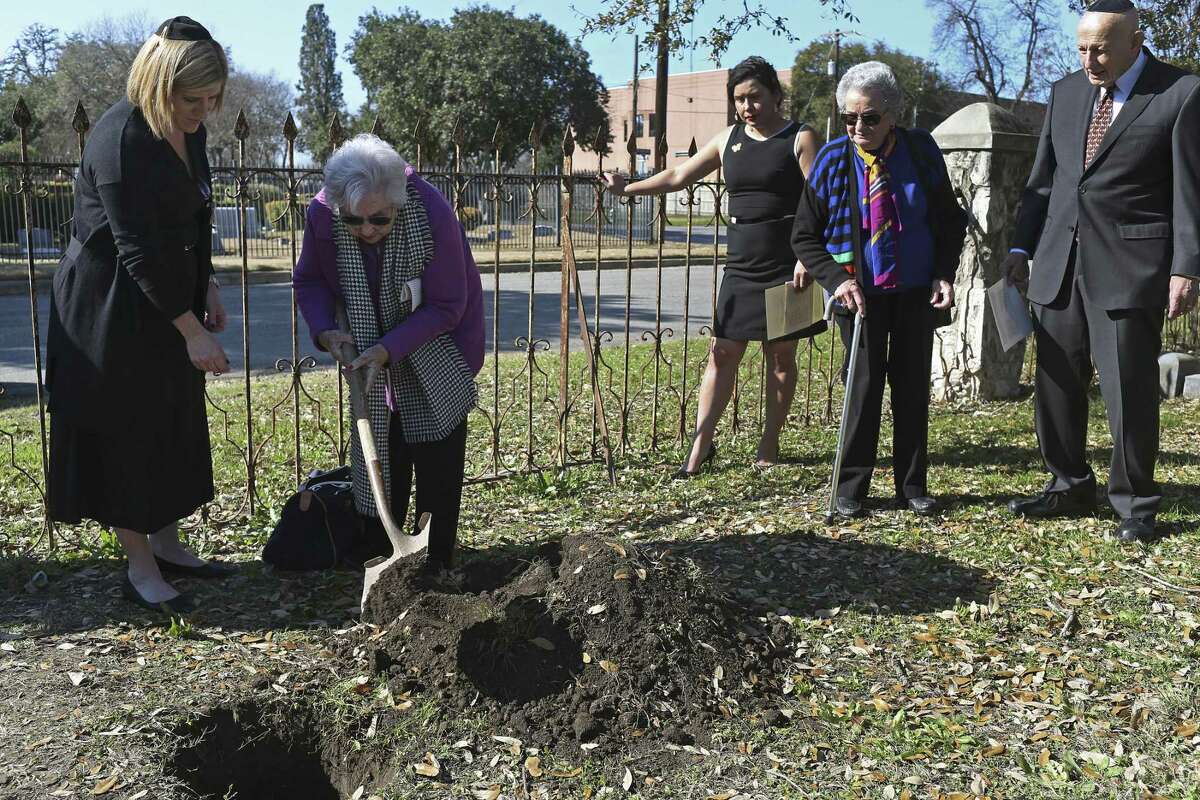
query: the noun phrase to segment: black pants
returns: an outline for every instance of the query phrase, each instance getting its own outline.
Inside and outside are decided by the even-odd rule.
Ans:
[[[1075,269],[1070,270],[1061,291],[1050,305],[1033,305],[1038,362],[1035,375],[1035,425],[1042,455],[1051,477],[1046,490],[1095,492],[1095,477],[1087,460],[1088,390],[1096,363],[1113,443],[1107,495],[1113,508],[1122,518],[1155,516],[1161,501],[1161,491],[1153,476],[1159,443],[1159,376],[1157,360],[1161,345],[1162,309],[1107,310],[1087,301]]]
[[[930,289],[922,288],[881,295],[865,294],[867,314],[863,321],[854,385],[846,389],[852,393],[847,416],[838,495],[859,500],[867,496],[876,461],[881,420],[884,383],[889,384],[893,419],[893,450],[895,497],[903,499],[927,495],[927,448],[934,313],[929,303]],[[837,315],[842,340],[848,354],[852,342],[854,322],[853,316]]]
[[[451,566],[456,542],[465,466],[467,424],[466,419],[444,439],[432,442],[410,443],[406,441],[399,416],[394,414],[391,419],[389,436],[391,493],[390,502],[392,514],[401,526],[405,525],[415,470],[416,480],[416,507],[411,523],[414,529],[422,514],[428,511],[432,516],[429,540],[429,560],[447,567]],[[365,533],[369,549],[382,554],[390,554],[391,548],[381,523],[374,518],[366,520]]]

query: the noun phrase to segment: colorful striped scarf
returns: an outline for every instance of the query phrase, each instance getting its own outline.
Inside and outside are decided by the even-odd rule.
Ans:
[[[863,190],[860,194],[861,202],[861,216],[869,262],[874,268],[874,286],[885,289],[896,288],[899,273],[897,237],[901,227],[896,200],[890,186],[890,175],[887,168],[886,160],[894,151],[896,144],[896,136],[893,130],[878,153],[873,154],[855,145],[856,152],[864,164]]]
[[[826,248],[833,259],[852,275],[856,272],[850,191],[854,173],[853,153],[856,146],[846,137],[841,137],[826,144],[817,155],[809,180],[817,196],[827,210],[827,221],[824,233]],[[875,285],[884,287],[896,285],[897,271],[895,233],[901,229],[893,193],[883,189],[889,182],[886,166],[881,159],[865,153],[864,187],[860,194],[862,206],[860,215],[863,229],[868,234],[865,238],[876,245],[871,249],[871,263],[877,271]],[[890,215],[884,208],[871,206],[872,163],[882,172],[878,197],[890,207]],[[893,131],[884,148],[883,159],[895,150],[896,135]],[[888,228],[886,237],[875,238],[874,231],[882,231],[882,219],[890,219],[894,227]],[[881,224],[872,226],[872,218],[878,211]],[[887,245],[891,250],[885,254],[881,245]]]

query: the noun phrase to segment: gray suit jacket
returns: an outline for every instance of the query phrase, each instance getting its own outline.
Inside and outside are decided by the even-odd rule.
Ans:
[[[1107,309],[1165,307],[1170,275],[1200,278],[1200,78],[1153,58],[1147,50],[1148,62],[1125,103],[1103,140],[1093,162],[1085,171],[1083,163],[1088,126],[1099,89],[1090,85],[1083,71],[1074,72],[1053,85],[1033,169],[1023,194],[1012,246],[1029,252],[1033,258],[1028,297],[1042,306],[1056,299],[1067,273],[1073,241],[1078,233],[1077,271],[1087,300]]]

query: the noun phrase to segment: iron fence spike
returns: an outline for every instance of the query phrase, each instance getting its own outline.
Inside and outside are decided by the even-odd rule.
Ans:
[[[78,134],[85,134],[90,128],[90,121],[83,105],[81,101],[78,100],[71,119],[71,125],[74,131]]]

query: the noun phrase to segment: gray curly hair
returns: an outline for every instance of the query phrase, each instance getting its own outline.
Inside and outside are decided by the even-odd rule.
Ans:
[[[362,133],[346,142],[331,155],[324,168],[324,186],[328,202],[335,208],[341,210],[357,210],[362,202],[373,193],[383,194],[395,207],[403,207],[407,198],[407,162],[388,144],[374,134]]]
[[[848,69],[839,82],[836,91],[836,99],[839,110],[845,111],[847,94],[852,90],[860,91],[873,90],[879,94],[884,107],[879,111],[889,111],[898,116],[903,108],[903,93],[896,75],[888,65],[878,61],[870,61],[858,64]]]

